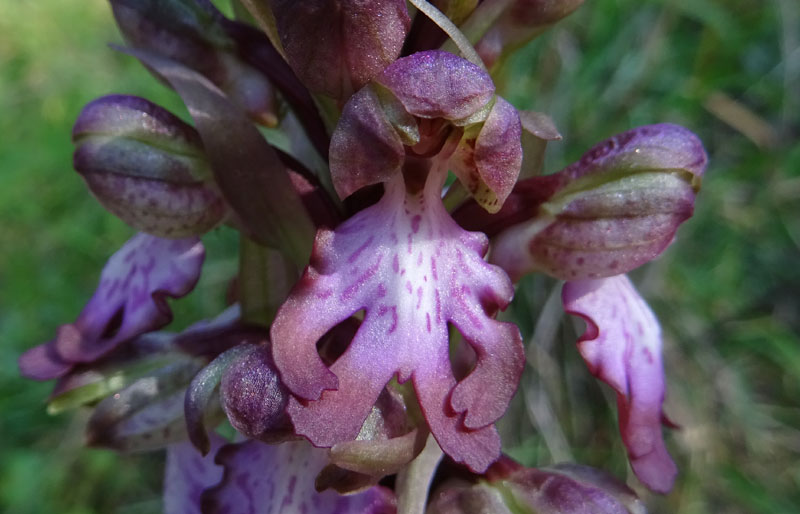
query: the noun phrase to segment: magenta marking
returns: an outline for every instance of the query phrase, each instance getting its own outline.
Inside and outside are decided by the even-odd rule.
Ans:
[[[409,294],[413,294],[413,286],[410,280],[409,279],[406,283],[406,290],[407,290]]]
[[[411,227],[414,234],[418,232],[420,227],[421,217],[420,215],[416,215],[412,218],[411,223]]]
[[[393,264],[392,262],[393,270],[396,273],[400,272],[399,271],[399,258],[398,254],[395,253],[393,259]]]
[[[418,300],[417,304],[416,309],[419,310],[421,306],[421,302],[423,297],[423,289],[420,285],[417,289],[417,294]]]
[[[352,299],[356,292],[368,282],[377,272],[379,268],[382,256],[379,256],[375,263],[360,276],[358,278],[355,282],[346,288],[341,295],[341,300],[348,300]]]
[[[434,281],[438,281],[437,266],[435,257],[431,256],[431,263],[432,277]]]
[[[351,264],[357,260],[360,255],[366,248],[370,246],[375,236],[370,236],[355,252],[348,257],[347,262]]]
[[[430,314],[428,313],[426,313],[426,320],[427,332],[430,333],[431,333],[432,329],[431,325],[431,321]]]

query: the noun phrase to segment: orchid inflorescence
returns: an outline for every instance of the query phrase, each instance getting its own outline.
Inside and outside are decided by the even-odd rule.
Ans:
[[[638,127],[600,142],[562,172],[543,174],[542,157],[547,142],[561,138],[546,114],[518,110],[498,94],[491,75],[509,54],[579,7],[581,1],[538,0],[390,0],[241,0],[236,21],[226,17],[207,0],[110,0],[113,12],[127,45],[117,49],[136,58],[183,99],[194,127],[144,98],[109,94],[86,105],[73,127],[74,165],[99,203],[138,231],[104,266],[97,291],[74,322],[60,327],[54,339],[28,351],[19,359],[23,375],[38,380],[58,380],[49,406],[52,413],[87,404],[94,409],[87,427],[88,443],[124,451],[167,449],[165,512],[453,513],[504,512],[643,512],[634,491],[604,472],[576,464],[526,469],[504,455],[496,423],[508,409],[525,366],[525,350],[518,326],[497,314],[511,304],[516,281],[533,272],[563,280],[563,308],[587,322],[577,346],[590,371],[616,391],[621,434],[633,472],[648,489],[666,494],[678,473],[661,437],[665,389],[659,322],[625,274],[658,256],[671,243],[680,224],[691,216],[707,158],[699,139],[687,129],[668,123]],[[224,224],[240,233],[240,269],[233,281],[228,309],[179,333],[161,330],[173,320],[167,298],[188,295],[200,277],[205,252],[201,236]],[[230,441],[216,431],[226,420],[238,433]],[[287,142],[279,144],[259,127],[282,131]],[[428,495],[431,480],[441,485]]]

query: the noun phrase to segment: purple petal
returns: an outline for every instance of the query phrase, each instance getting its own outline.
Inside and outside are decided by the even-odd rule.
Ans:
[[[272,328],[273,356],[285,384],[296,397],[290,400],[288,410],[297,431],[319,446],[329,446],[355,438],[385,384],[396,374],[401,382],[412,378],[424,414],[441,448],[456,460],[483,471],[499,454],[499,439],[492,424],[504,411],[517,384],[524,360],[519,332],[513,325],[496,321],[491,316],[510,301],[514,291],[504,272],[482,260],[488,243],[483,235],[463,231],[452,221],[441,203],[440,193],[445,174],[432,172],[423,191],[408,192],[401,175],[392,179],[379,203],[358,213],[334,231],[319,231],[311,264],[278,313]],[[363,308],[367,313],[350,346],[329,369],[318,356],[316,342],[333,327]],[[448,355],[448,321],[456,325],[477,352],[477,368],[457,388]]]
[[[218,452],[216,462],[225,467],[224,478],[219,485],[206,491],[203,497],[203,512],[210,514],[257,512],[261,514],[279,514],[293,512],[311,514],[390,514],[395,512],[394,498],[391,492],[381,487],[373,487],[364,492],[348,496],[340,496],[333,491],[317,492],[314,485],[314,478],[327,462],[327,451],[314,448],[304,441],[283,443],[279,445],[268,445],[255,440],[243,443],[227,445]]]
[[[201,514],[201,496],[205,490],[218,484],[223,476],[223,467],[216,465],[214,459],[218,449],[227,442],[215,434],[212,438],[211,453],[205,457],[191,444],[187,442],[177,443],[168,447],[165,471],[164,486],[164,514]]]
[[[662,409],[665,392],[665,382],[661,357],[661,331],[657,320],[625,274],[604,279],[566,282],[562,295],[565,311],[586,319],[587,329],[578,342],[580,352],[593,374],[614,388],[617,392],[620,427],[631,465],[638,478],[652,490],[666,494],[671,488],[678,470],[667,452],[661,435]]]
[[[342,0],[335,2],[324,0],[307,0],[300,2],[293,0],[273,0],[271,4],[281,41],[289,63],[303,82],[312,92],[323,93],[343,102],[355,91],[359,89],[399,56],[410,22],[405,0],[372,0],[368,2],[353,0]]]
[[[424,118],[444,118],[450,120],[459,120],[471,116],[487,104],[493,96],[495,88],[490,76],[475,65],[453,54],[437,50],[430,50],[399,59],[384,70],[375,80],[392,92],[412,115]]]
[[[515,108],[501,97],[497,97],[494,105],[478,134],[476,139],[472,140],[466,134],[453,158],[454,172],[479,204],[491,213],[498,212],[515,185],[522,163],[521,128],[520,119]]]
[[[165,297],[179,298],[189,293],[197,283],[204,258],[204,248],[197,237],[175,240],[164,239],[140,233],[136,235],[111,257],[102,271],[98,288],[74,323],[60,327],[56,339],[28,351],[19,358],[22,374],[41,381],[62,376],[76,363],[91,362],[106,354],[125,341],[168,324],[173,318]]]
[[[339,196],[343,199],[362,187],[390,180],[395,174],[399,173],[405,158],[405,153],[402,140],[389,121],[377,96],[373,87],[366,86],[352,96],[346,105],[331,140],[330,155],[330,166],[333,183]]]

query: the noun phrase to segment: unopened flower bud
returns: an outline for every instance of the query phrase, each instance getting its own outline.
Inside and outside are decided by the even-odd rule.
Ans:
[[[489,512],[496,514],[510,514],[516,512],[531,512],[539,514],[643,514],[646,510],[633,491],[615,478],[599,470],[575,464],[564,464],[544,469],[524,468],[507,458],[501,458],[477,483],[461,480],[452,480],[442,485],[434,495],[426,513],[431,514],[479,514]]]
[[[89,188],[103,206],[134,228],[159,237],[180,238],[203,234],[223,220],[227,208],[213,181],[200,138],[194,129],[164,109],[137,96],[112,95],[97,99],[86,106],[79,116],[73,129],[73,140],[75,144],[74,167],[83,177]]]
[[[496,237],[491,261],[501,266],[515,279],[529,272],[540,271],[565,280],[606,277],[627,272],[657,257],[672,241],[678,226],[692,215],[696,196],[708,158],[699,139],[686,129],[670,123],[640,127],[618,135],[592,148],[576,163],[556,174],[532,178],[518,186],[519,191],[530,192],[531,205],[525,206],[521,198],[514,198],[507,208],[531,209],[531,218],[502,232]]]
[[[399,56],[411,23],[404,0],[373,0],[366,2],[359,0],[308,0],[300,2],[293,0],[272,0],[271,4],[281,42],[290,65],[301,80],[312,92],[324,94],[342,102],[372,79]]]
[[[253,120],[267,126],[275,126],[278,121],[276,110],[274,89],[265,76],[241,59],[237,53],[237,44],[226,32],[224,24],[227,20],[207,2],[197,2],[193,0],[111,0],[114,16],[125,39],[132,47],[153,52],[178,62],[202,74],[227,94],[230,99],[246,111]]]
[[[272,435],[284,435],[291,430],[291,425],[285,411],[289,396],[288,392],[281,382],[267,345],[262,344],[251,346],[247,352],[237,358],[224,372],[220,386],[220,399],[224,410],[232,426],[247,437],[259,439],[270,439]]]
[[[584,0],[516,0],[501,16],[490,30],[477,42],[476,49],[486,65],[490,67],[514,50],[539,35],[550,26],[572,13],[582,4]]]

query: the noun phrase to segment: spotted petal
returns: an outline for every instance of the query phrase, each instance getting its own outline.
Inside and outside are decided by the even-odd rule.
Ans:
[[[625,274],[603,279],[566,282],[562,295],[565,311],[586,319],[587,329],[578,342],[579,350],[593,374],[614,388],[617,393],[620,428],[632,467],[638,478],[652,490],[663,493],[668,492],[672,487],[677,470],[664,445],[661,432],[662,408],[665,391],[665,382],[661,357],[661,332],[657,319]]]
[[[197,237],[174,240],[164,239],[141,233],[132,238],[110,258],[102,272],[97,290],[74,323],[61,326],[54,340],[34,348],[22,355],[19,363],[23,375],[40,380],[47,380],[65,375],[77,363],[91,362],[108,353],[120,344],[137,336],[163,327],[172,320],[172,314],[165,297],[182,297],[191,291],[199,278],[205,250]]]
[[[484,470],[499,454],[499,438],[492,424],[504,412],[517,385],[524,361],[520,335],[513,324],[497,322],[491,316],[510,302],[514,291],[504,271],[483,261],[488,242],[482,234],[464,232],[448,215],[439,198],[445,173],[430,172],[424,191],[408,192],[401,175],[389,183],[381,201],[342,224],[335,232],[323,230],[318,233],[311,265],[279,311],[272,328],[273,354],[285,384],[295,396],[287,408],[297,431],[320,447],[354,439],[385,384],[396,374],[401,383],[411,378],[430,429],[445,452],[477,471]],[[365,318],[348,349],[329,369],[318,356],[316,342],[334,326],[363,309]],[[458,328],[477,353],[477,364],[471,374],[457,385],[448,356],[448,322]]]

